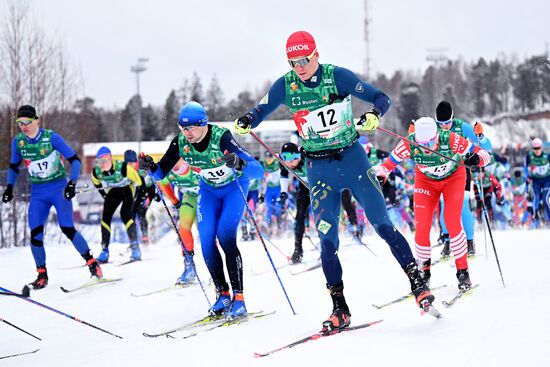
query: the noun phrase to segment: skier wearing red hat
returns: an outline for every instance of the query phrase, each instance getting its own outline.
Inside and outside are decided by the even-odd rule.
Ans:
[[[359,141],[352,114],[351,95],[373,105],[372,110],[361,115],[359,125],[363,131],[373,131],[379,126],[379,119],[390,107],[390,99],[386,94],[362,80],[350,70],[330,64],[320,64],[318,50],[313,36],[306,31],[297,31],[289,37],[286,44],[286,54],[291,70],[276,81],[258,105],[235,120],[235,130],[240,134],[245,134],[257,126],[280,105],[284,104],[289,108],[297,128],[306,162],[306,172],[310,187],[311,203],[314,214],[316,227],[320,237],[322,266],[333,304],[332,314],[323,324],[324,332],[349,326],[351,314],[343,293],[342,269],[338,256],[339,239],[338,234],[339,215],[342,191],[348,189],[364,209],[370,223],[390,247],[393,254],[408,277],[418,305],[428,311],[434,298],[421,276],[407,241],[394,227],[387,214],[385,202],[373,170]]]
[[[377,170],[377,175],[382,181],[386,180],[391,171],[403,160],[410,157],[416,164],[414,187],[414,207],[416,230],[415,237],[417,257],[425,280],[429,285],[431,256],[430,232],[433,214],[442,195],[445,201],[444,216],[450,236],[450,242],[456,265],[459,288],[462,292],[471,288],[471,282],[468,271],[467,254],[467,241],[461,222],[461,213],[463,202],[463,194],[466,181],[466,169],[461,165],[405,141],[400,141],[392,151],[390,155]],[[435,121],[430,117],[423,117],[415,121],[415,131],[408,136],[408,140],[429,148],[457,161],[461,160],[464,155],[464,164],[470,166],[474,170],[489,163],[491,158],[488,152],[476,146],[461,136],[447,130],[438,129]]]

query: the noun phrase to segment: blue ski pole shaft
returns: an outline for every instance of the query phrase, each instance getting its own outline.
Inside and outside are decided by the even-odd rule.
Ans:
[[[294,309],[284,286],[280,277],[265,243],[261,234],[253,213],[249,206],[243,189],[238,179],[237,174],[235,168],[232,168],[233,173],[238,187],[240,191],[251,220],[256,229],[259,236],[261,242],[270,262],[282,289],[290,307],[294,315],[297,315]]]
[[[115,334],[85,321],[63,312],[46,305],[34,300],[29,297],[23,297],[16,294],[16,297],[51,311],[85,325],[113,336],[122,339],[124,339],[120,336]],[[6,292],[15,293],[5,288],[1,287],[0,286],[0,290]]]
[[[15,325],[0,317],[0,321],[1,321],[14,328],[36,339],[41,341],[42,339],[38,337]]]
[[[184,255],[188,262],[192,262],[192,258],[186,248],[183,240],[179,232],[175,221],[167,205],[159,185],[157,181],[153,176],[149,170],[148,172],[149,176],[155,185],[156,189],[166,211],[171,221],[173,227],[179,239]],[[196,274],[198,282],[210,308],[212,306],[204,288],[202,281],[201,281],[197,270]]]

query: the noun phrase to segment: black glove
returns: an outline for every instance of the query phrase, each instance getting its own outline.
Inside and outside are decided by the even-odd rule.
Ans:
[[[226,166],[230,168],[234,168],[237,170],[242,170],[246,164],[246,162],[239,157],[236,153],[227,153],[220,159],[225,162]]]
[[[151,156],[142,154],[139,158],[139,169],[142,169],[146,171],[152,170],[150,171],[156,171],[156,164]]]
[[[234,123],[234,127],[237,132],[238,133],[242,135],[246,134],[247,133],[251,130],[251,127],[252,123],[250,117],[246,115],[236,119]]]
[[[383,176],[378,176],[376,177],[380,185],[380,187],[383,187],[387,180],[387,178]]]
[[[479,155],[476,153],[468,153],[464,158],[464,164],[468,166],[472,170],[470,171],[475,172],[479,171],[479,167],[480,159]]]
[[[70,180],[67,184],[64,191],[64,196],[66,200],[71,200],[76,194],[75,190],[76,184],[76,182],[72,180]]]
[[[260,194],[258,198],[258,203],[263,203],[265,198],[264,199],[264,195],[262,194]]]
[[[159,194],[155,192],[154,200],[157,202],[160,202],[161,200],[161,198]]]
[[[281,207],[285,207],[284,206],[288,197],[288,194],[285,192],[281,192],[277,200],[277,204]]]
[[[503,205],[505,201],[504,196],[502,196],[496,200],[496,204],[499,206],[502,206]]]
[[[13,199],[13,185],[9,184],[8,184],[6,188],[2,197],[2,201],[5,203],[7,203]]]
[[[107,194],[103,189],[98,190],[99,193],[102,197],[104,199],[106,198]]]

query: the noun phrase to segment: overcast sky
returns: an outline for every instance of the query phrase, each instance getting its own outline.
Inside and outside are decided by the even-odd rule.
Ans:
[[[197,70],[206,88],[215,73],[228,101],[245,87],[258,88],[268,80],[273,81],[288,70],[284,50],[286,39],[295,30],[307,30],[315,36],[322,62],[330,62],[358,72],[363,72],[366,50],[364,40],[364,0],[271,1],[251,0],[218,1],[208,0],[31,0],[31,7],[41,23],[65,42],[67,53],[81,71],[85,84],[85,94],[96,99],[96,105],[105,107],[124,106],[135,91],[135,75],[129,70],[139,57],[148,57],[147,70],[141,74],[142,97],[146,104],[162,105],[171,89],[180,87],[184,79]],[[464,0],[456,1],[434,0],[369,0],[370,28],[371,73],[392,73],[397,69],[423,70],[428,64],[426,60],[427,49],[445,48],[450,59],[460,56],[469,61],[482,57],[492,59],[501,51],[522,58],[544,52],[550,39],[548,24],[550,0]]]

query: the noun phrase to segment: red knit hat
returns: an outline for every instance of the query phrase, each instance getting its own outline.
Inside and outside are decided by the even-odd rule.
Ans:
[[[312,35],[305,31],[297,31],[290,35],[286,43],[286,53],[288,59],[294,59],[298,58],[307,57],[313,54],[316,50],[316,44],[314,39]]]

